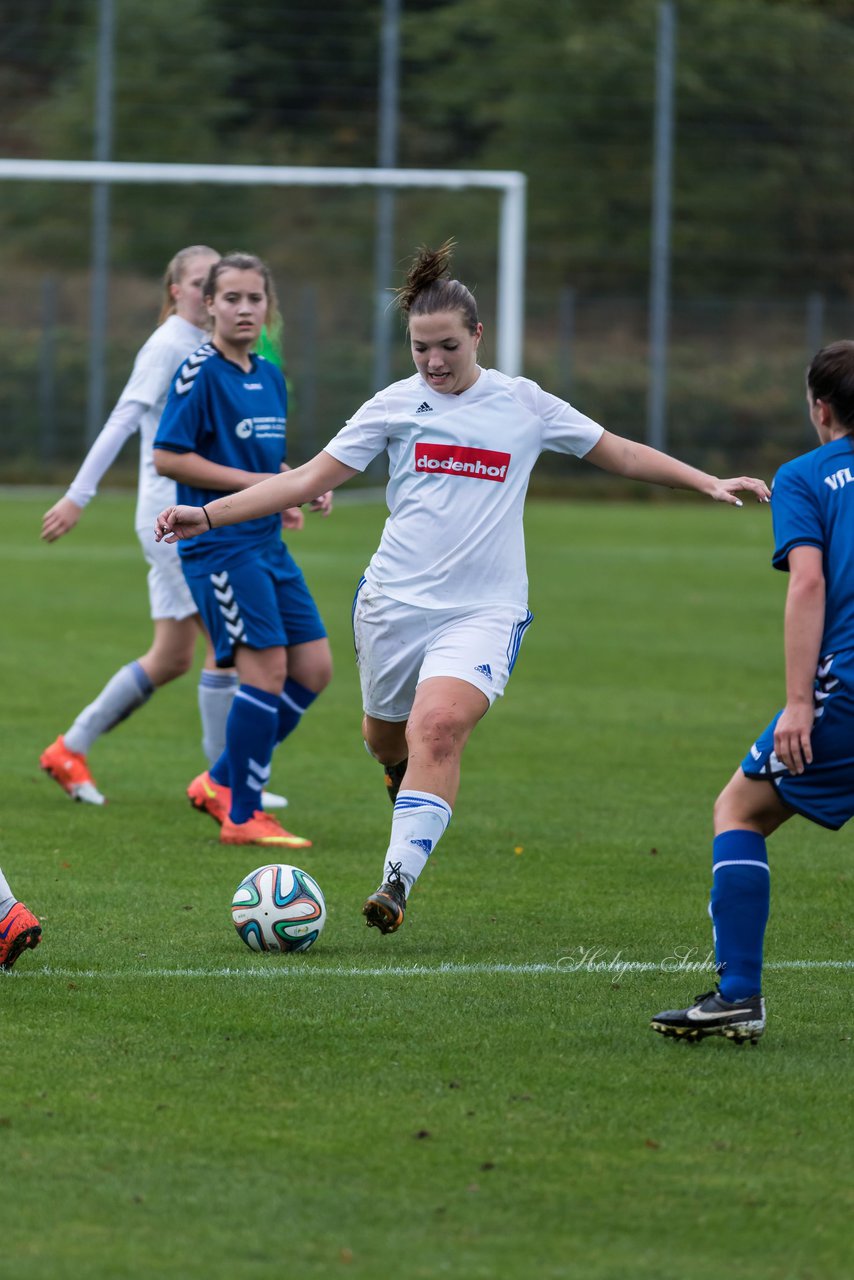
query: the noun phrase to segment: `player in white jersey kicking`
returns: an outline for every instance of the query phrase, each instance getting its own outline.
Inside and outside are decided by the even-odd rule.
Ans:
[[[191,670],[198,636],[203,633],[197,609],[183,575],[176,548],[152,544],[151,523],[164,504],[174,501],[175,482],[158,474],[152,460],[153,441],[175,370],[206,340],[207,313],[201,290],[209,269],[221,256],[210,247],[197,245],[181,249],[168,264],[164,277],[164,300],[157,328],[139,351],[130,378],[108,420],[87,455],[67,493],[43,517],[42,538],[52,543],[73,529],[125,442],[139,430],[140,458],[135,527],[149,569],[148,584],[154,635],[148,651],[113,674],[98,696],[80,712],[73,724],[42,753],[39,764],[75,800],[102,806],[105,798],[94,782],[86,757],[97,739],[145,703],[158,688]],[[209,762],[216,761],[224,748],[226,720],[239,682],[233,670],[217,670],[211,645],[205,634],[206,654],[198,688],[203,750]],[[284,807],[285,798],[265,791],[264,807]]]
[[[364,404],[320,454],[303,466],[200,508],[180,506],[163,510],[155,525],[155,538],[175,541],[311,500],[360,473],[383,450],[389,455],[388,517],[379,546],[356,593],[353,618],[364,705],[363,735],[369,750],[385,767],[394,810],[380,886],[362,906],[368,924],[390,934],[402,925],[407,896],[448,825],[459,786],[461,756],[470,732],[505,688],[529,621],[522,517],[529,475],[542,450],[571,453],[628,478],[698,491],[716,500],[740,506],[739,490],[766,501],[770,494],[764,482],[750,477],[719,480],[648,447],[614,435],[526,378],[511,378],[476,362],[483,329],[471,291],[449,274],[452,241],[437,251],[422,249],[412,263],[397,302],[406,317],[416,374],[385,389]]]

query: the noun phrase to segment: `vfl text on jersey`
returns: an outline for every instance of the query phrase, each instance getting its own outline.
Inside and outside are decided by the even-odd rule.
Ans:
[[[417,471],[442,473],[483,479],[504,483],[511,459],[510,453],[460,446],[419,442],[415,447],[415,467]]]
[[[849,467],[844,467],[833,474],[824,477],[824,483],[828,485],[833,491],[837,491],[846,485],[854,482],[854,478]]]

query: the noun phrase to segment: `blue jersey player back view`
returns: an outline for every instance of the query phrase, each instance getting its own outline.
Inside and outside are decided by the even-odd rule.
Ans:
[[[666,1035],[697,1039],[713,1034],[755,1043],[765,1030],[765,1005],[762,993],[762,952],[770,898],[766,838],[797,813],[827,828],[839,829],[854,813],[854,536],[854,342],[842,340],[819,351],[807,370],[807,400],[820,447],[783,465],[775,479],[771,504],[775,536],[774,567],[789,573],[785,619],[786,705],[757,739],[715,804],[711,910],[714,926],[719,988],[700,997],[687,1009],[664,1011],[652,1020],[652,1028]]]
[[[282,524],[297,528],[303,519],[299,510],[264,516],[239,526],[214,529],[179,548],[184,575],[213,644],[218,666],[237,668],[240,683],[227,723],[225,752],[187,788],[192,804],[220,822],[222,843],[304,848],[311,842],[288,832],[261,810],[261,793],[269,777],[273,750],[298,725],[304,712],[331,679],[331,657],[323,623],[302,574],[281,539]],[[176,479],[179,501],[204,504],[223,494],[245,489],[285,469],[287,396],[284,378],[276,365],[251,353],[262,329],[275,313],[275,295],[268,267],[253,255],[229,254],[212,267],[204,288],[213,327],[212,338],[188,357],[176,374],[153,447],[157,471]],[[311,505],[326,515],[331,503],[326,495]]]

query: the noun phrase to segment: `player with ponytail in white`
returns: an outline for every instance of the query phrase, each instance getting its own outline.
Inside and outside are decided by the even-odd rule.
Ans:
[[[765,483],[748,477],[721,481],[652,449],[614,435],[527,378],[512,378],[477,363],[483,329],[472,292],[449,271],[452,244],[418,252],[397,300],[407,322],[415,374],[384,389],[362,406],[318,456],[295,470],[199,508],[180,506],[163,511],[154,526],[157,539],[178,540],[309,500],[362,472],[378,454],[388,452],[388,516],[380,544],[357,590],[353,618],[363,697],[363,734],[370,753],[384,765],[394,809],[381,883],[362,908],[367,923],[389,934],[402,925],[407,896],[449,824],[459,787],[461,755],[471,731],[505,688],[530,621],[522,517],[529,476],[541,451],[552,450],[585,458],[608,471],[648,482],[695,490],[719,501],[740,506],[739,489],[767,500]]]

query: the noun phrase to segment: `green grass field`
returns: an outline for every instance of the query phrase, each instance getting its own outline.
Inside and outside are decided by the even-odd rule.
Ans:
[[[0,982],[3,1052],[0,1116],[3,1273],[47,1280],[304,1276],[612,1280],[833,1280],[851,1275],[851,864],[849,838],[794,821],[771,841],[772,917],[766,946],[769,1031],[755,1049],[713,1041],[690,1047],[653,1035],[648,1018],[708,988],[711,802],[781,698],[783,576],[771,572],[769,510],[680,503],[530,503],[527,522],[533,622],[506,696],[472,737],[454,822],[412,897],[404,930],[389,938],[365,928],[358,909],[380,874],[390,814],[379,770],[360,746],[358,687],[349,632],[350,597],[382,527],[379,504],[346,504],[292,541],[329,626],[337,667],[334,682],[275,760],[272,785],[291,797],[286,823],[316,842],[299,860],[324,888],[330,915],[318,945],[302,957],[254,956],[237,938],[227,910],[236,884],[264,853],[220,848],[214,823],[189,808],[183,787],[202,768],[194,676],[175,683],[95,747],[89,761],[108,806],[73,805],[38,768],[38,755],[116,668],[148,647],[147,598],[129,497],[101,496],[75,532],[54,547],[38,542],[40,515],[56,495],[4,492],[1,512],[4,582],[0,866],[44,924],[44,942]]]

